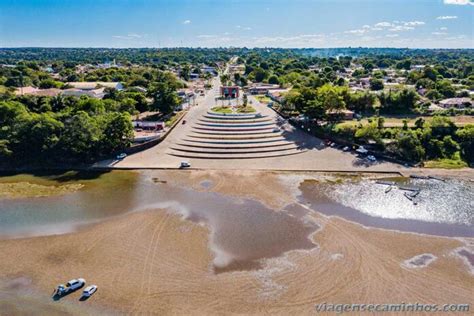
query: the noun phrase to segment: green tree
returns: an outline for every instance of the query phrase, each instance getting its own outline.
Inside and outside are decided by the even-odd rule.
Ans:
[[[158,110],[163,113],[166,114],[170,113],[180,104],[180,100],[173,87],[169,83],[165,82],[159,82],[152,88],[151,93],[154,97],[154,101],[151,107],[156,110]]]
[[[356,133],[355,134],[355,138],[362,141],[367,143],[371,141],[375,141],[378,144],[382,144],[382,139],[381,135],[380,130],[377,125],[378,124],[374,122],[362,126],[361,128],[357,129]]]
[[[453,158],[454,154],[458,152],[460,148],[458,143],[454,140],[453,139],[451,135],[448,135],[444,137],[442,141],[443,145],[443,156],[447,158]]]
[[[379,90],[383,90],[384,86],[383,81],[381,79],[371,78],[370,81],[370,89],[375,91]]]
[[[220,76],[221,84],[225,86],[229,85],[230,77],[228,74],[223,74]]]
[[[104,127],[101,141],[101,145],[105,153],[112,153],[129,147],[133,138],[133,127],[131,122],[131,118],[130,114],[125,112],[126,113],[109,113],[105,115],[104,120]]]
[[[418,162],[422,160],[425,155],[425,151],[416,133],[412,131],[405,131],[399,135],[397,142],[398,154],[404,159],[411,161]]]
[[[273,76],[270,76],[268,80],[269,84],[278,84],[280,83],[278,77],[275,75],[271,75]]]
[[[470,124],[471,125],[466,125],[465,127],[460,129],[456,131],[456,136],[459,140],[459,143],[462,157],[468,162],[470,163],[474,163],[474,125]]]
[[[101,140],[102,132],[94,118],[89,116],[86,112],[80,111],[75,114],[65,119],[64,128],[58,148],[68,157],[79,159],[88,159],[97,155],[100,151],[99,141]]]

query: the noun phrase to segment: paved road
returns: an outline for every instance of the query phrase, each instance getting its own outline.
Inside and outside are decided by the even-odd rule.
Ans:
[[[346,153],[336,149],[325,147],[320,139],[315,138],[283,122],[284,134],[286,138],[304,144],[305,151],[297,155],[270,158],[218,160],[202,159],[190,159],[189,161],[194,168],[211,169],[240,169],[295,170],[342,171],[374,171],[397,172],[408,171],[403,166],[386,162],[381,162],[369,164],[350,153]],[[215,97],[218,96],[219,78],[214,78],[213,87],[204,97],[197,97],[198,105],[191,108],[185,117],[186,124],[179,124],[168,136],[163,142],[152,148],[130,156],[121,161],[102,161],[96,166],[105,167],[134,168],[178,168],[182,158],[169,155],[169,146],[185,137],[189,132],[193,124],[209,109],[215,105]],[[259,111],[276,119],[282,120],[274,111],[259,102],[254,98],[250,97],[254,107]]]

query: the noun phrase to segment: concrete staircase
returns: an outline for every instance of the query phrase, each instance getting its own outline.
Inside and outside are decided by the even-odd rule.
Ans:
[[[251,114],[224,114],[208,111],[192,126],[191,130],[184,138],[177,141],[171,145],[168,154],[178,157],[200,159],[249,159],[279,157],[298,154],[303,151],[298,144],[285,138],[283,133],[272,118],[259,113]]]

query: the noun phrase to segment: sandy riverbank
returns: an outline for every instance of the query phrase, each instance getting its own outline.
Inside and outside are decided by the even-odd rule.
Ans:
[[[473,303],[472,292],[474,277],[461,259],[453,255],[454,250],[473,240],[435,237],[366,228],[338,218],[330,218],[314,212],[311,217],[321,228],[311,237],[316,246],[311,250],[295,250],[277,258],[265,260],[264,269],[215,274],[212,268],[213,254],[209,246],[209,231],[207,227],[185,220],[173,213],[156,209],[124,215],[67,235],[0,241],[0,274],[4,280],[26,280],[32,296],[38,293],[35,302],[39,301],[57,313],[71,307],[68,311],[72,314],[93,313],[97,310],[138,314],[152,312],[159,314],[266,314],[314,314],[314,305],[318,303],[391,303],[408,302],[433,303]],[[294,200],[299,176],[283,177],[278,173],[253,173],[205,171],[194,172],[156,171],[153,177],[170,185],[213,191],[238,197],[255,199],[270,207],[278,209]],[[79,303],[77,295],[71,295],[58,302],[43,301],[57,283],[79,275],[99,285],[99,292],[88,301]],[[19,296],[13,303],[0,290],[0,310],[8,310],[21,315],[27,301]],[[426,252],[438,258],[426,267],[410,269],[403,265],[404,261]],[[10,293],[17,290],[9,288]]]

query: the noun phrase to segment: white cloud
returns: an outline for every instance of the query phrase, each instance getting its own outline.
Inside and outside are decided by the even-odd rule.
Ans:
[[[437,36],[447,35],[447,33],[445,32],[433,32],[430,34]]]
[[[361,35],[369,31],[366,29],[355,29],[353,30],[346,31],[343,33],[350,34]]]
[[[399,37],[399,34],[387,34],[386,37],[390,38],[394,38]]]
[[[440,27],[439,30],[444,31],[448,30],[448,28],[446,27]]]
[[[349,34],[362,36],[363,35],[367,36],[376,31],[381,31],[398,32],[409,31],[413,30],[418,27],[427,24],[422,21],[400,21],[396,20],[392,22],[382,21],[384,22],[379,22],[373,25],[364,25],[358,29],[349,30],[344,32],[345,34]]]
[[[380,22],[374,25],[376,27],[391,27],[392,25],[392,23],[388,22]]]
[[[414,26],[425,25],[425,22],[421,21],[411,21],[407,22],[403,22],[403,25],[408,26]]]
[[[399,25],[397,25],[389,29],[389,31],[394,32],[405,31],[414,30],[415,28],[411,26]]]
[[[192,21],[190,20],[184,20],[182,23],[182,24],[187,25],[192,23]]]
[[[459,17],[455,16],[439,16],[435,19],[441,20],[445,20],[456,19]]]
[[[453,5],[474,5],[474,1],[470,0],[443,0],[444,4]]]

